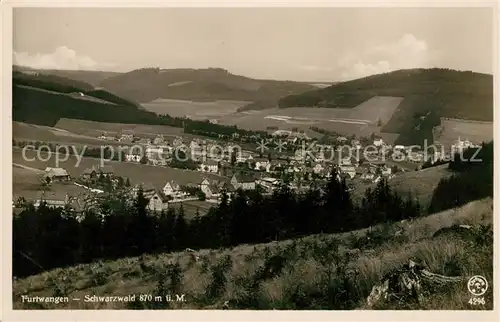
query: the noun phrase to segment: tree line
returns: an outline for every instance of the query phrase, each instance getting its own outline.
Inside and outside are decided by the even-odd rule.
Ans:
[[[335,233],[367,227],[379,223],[396,221],[421,215],[420,203],[415,198],[400,196],[390,188],[386,180],[380,181],[376,187],[367,191],[361,203],[356,205],[352,200],[345,180],[339,180],[335,170],[327,184],[315,186],[305,192],[298,193],[291,190],[285,182],[270,196],[264,196],[258,191],[238,191],[230,198],[224,191],[219,205],[210,209],[203,217],[198,213],[188,220],[182,207],[177,210],[171,209],[153,215],[147,208],[148,201],[140,191],[132,203],[125,194],[111,196],[98,204],[96,209],[86,211],[83,217],[78,217],[68,209],[55,209],[42,205],[36,209],[30,204],[13,218],[13,274],[18,277],[36,274],[49,269],[94,261],[141,255],[147,253],[179,251],[187,247],[196,249],[230,247],[246,243],[262,243],[320,233]]]

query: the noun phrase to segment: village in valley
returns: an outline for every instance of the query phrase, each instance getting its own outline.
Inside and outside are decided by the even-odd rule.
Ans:
[[[95,164],[85,169],[77,176],[72,176],[66,167],[47,167],[40,176],[40,190],[32,200],[21,195],[14,196],[14,207],[22,208],[26,203],[33,203],[37,208],[42,202],[51,207],[63,207],[79,213],[99,205],[99,201],[106,196],[119,194],[131,202],[135,200],[140,189],[149,203],[147,207],[153,213],[165,212],[169,207],[184,206],[192,212],[200,213],[219,203],[224,192],[229,199],[236,190],[257,190],[264,195],[269,195],[282,184],[297,192],[306,191],[313,186],[318,187],[330,179],[334,169],[339,180],[345,177],[349,189],[362,191],[384,178],[390,180],[405,172],[419,170],[423,166],[443,162],[450,156],[450,151],[446,152],[436,143],[430,154],[411,146],[391,145],[375,135],[370,138],[348,138],[337,134],[326,144],[317,139],[310,138],[302,131],[276,130],[264,137],[254,135],[245,139],[235,133],[228,139],[219,139],[199,137],[191,138],[182,136],[143,135],[127,129],[113,135],[105,131],[98,139],[124,144],[118,147],[118,161],[134,164],[138,167],[150,166],[149,171],[155,171],[156,167],[180,169],[197,174],[198,180],[169,178],[160,183],[143,180],[132,182],[123,171],[116,171],[111,160],[95,157]],[[467,140],[463,142],[459,139],[451,149],[463,149],[476,146]],[[78,193],[72,193],[67,185],[74,185],[80,188]],[[50,190],[65,190],[64,194],[51,194]],[[242,149],[239,142],[254,142]]]

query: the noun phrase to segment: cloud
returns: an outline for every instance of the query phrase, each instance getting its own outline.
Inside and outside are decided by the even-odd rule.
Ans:
[[[13,64],[39,69],[54,69],[77,70],[107,70],[115,65],[108,63],[99,63],[88,56],[76,54],[76,51],[65,46],[57,47],[53,53],[39,53],[32,55],[25,52],[13,52]]]
[[[353,79],[400,69],[419,68],[425,68],[432,67],[439,53],[434,50],[430,50],[426,42],[418,39],[413,34],[405,34],[400,39],[393,43],[384,44],[373,47],[366,50],[360,54],[351,53],[347,53],[339,59],[338,64],[341,74],[343,80]]]

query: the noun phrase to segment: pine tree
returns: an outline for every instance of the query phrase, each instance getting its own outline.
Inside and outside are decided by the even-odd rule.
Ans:
[[[188,236],[189,229],[185,216],[183,205],[181,203],[181,205],[178,211],[174,226],[174,237],[175,243],[174,248],[177,249],[182,249],[186,247],[186,244]]]

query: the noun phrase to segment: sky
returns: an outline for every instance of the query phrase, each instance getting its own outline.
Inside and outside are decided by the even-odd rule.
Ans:
[[[256,78],[304,81],[342,81],[399,69],[439,67],[487,73],[493,73],[493,10],[485,8],[93,8],[14,8],[13,63],[35,68],[85,70],[101,70],[125,72],[144,67],[175,68],[224,68],[233,73]]]

